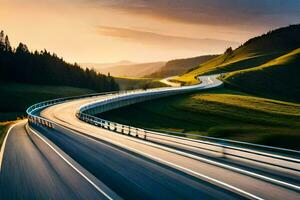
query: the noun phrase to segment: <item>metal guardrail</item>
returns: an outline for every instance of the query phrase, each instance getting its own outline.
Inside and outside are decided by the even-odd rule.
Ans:
[[[49,120],[34,114],[37,111],[45,108],[51,106],[61,103],[77,99],[84,98],[92,97],[101,96],[109,94],[117,94],[118,96],[122,95],[126,95],[144,91],[146,90],[141,90],[137,89],[139,90],[121,91],[115,91],[99,93],[95,93],[84,95],[68,97],[63,98],[59,98],[51,100],[38,103],[31,106],[26,110],[27,116],[28,114],[28,119],[29,123],[33,123],[33,124],[45,126],[51,128],[55,127],[53,122]],[[147,89],[147,91],[151,91],[155,90],[159,91],[161,89]]]
[[[95,93],[77,96],[68,97],[60,98],[55,99],[42,102],[35,104],[29,107],[26,111],[28,118],[29,124],[33,124],[40,125],[50,128],[54,128],[55,124],[55,123],[50,120],[46,119],[35,114],[36,111],[43,109],[47,107],[73,100],[83,98],[94,97],[106,95],[111,94],[117,94],[118,96],[122,95],[126,95],[144,91],[146,90],[137,89],[139,90],[121,91],[115,91],[99,93]],[[155,90],[159,91],[161,89],[148,89],[145,91],[151,91]]]
[[[51,100],[38,103],[31,106],[26,110],[28,117],[29,124],[41,125],[50,128],[54,128],[55,124],[50,120],[46,119],[35,114],[36,111],[43,109],[47,107],[55,105],[61,103],[77,99],[82,98],[93,97],[100,96],[108,94],[113,94],[119,92],[117,91],[112,91],[114,92],[95,93],[84,95],[68,97],[63,98],[59,98]]]
[[[200,84],[196,85],[179,87],[175,87],[159,88],[143,90],[135,90],[118,93],[112,96],[105,99],[97,100],[81,106],[77,112],[78,113],[82,113],[91,114],[91,115],[107,111],[121,107],[136,103],[150,100],[164,97],[168,96],[175,95],[192,92],[199,90],[208,89],[212,88],[212,85],[205,85]],[[220,80],[218,83],[213,85],[213,88],[219,87],[223,84]]]

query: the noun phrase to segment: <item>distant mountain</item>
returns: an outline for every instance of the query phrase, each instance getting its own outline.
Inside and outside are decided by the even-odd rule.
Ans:
[[[99,64],[85,63],[81,64],[82,66],[95,69],[97,71],[103,74],[107,74],[110,73],[110,75],[120,77],[131,77],[138,78],[143,77],[149,74],[151,74],[161,69],[165,64],[165,62],[160,62],[140,63],[126,62],[122,62],[105,64]]]
[[[92,68],[101,73],[106,74],[110,73],[110,75],[120,77],[127,77],[140,78],[144,77],[149,78],[163,78],[167,77],[181,74],[189,70],[191,70],[203,63],[218,56],[218,55],[206,55],[202,56],[195,57],[182,59],[176,59],[166,62],[160,62],[140,63],[136,63],[128,61],[123,61],[115,63],[98,64],[96,63],[81,63],[80,65],[88,68]]]
[[[163,78],[171,76],[179,75],[185,72],[193,69],[203,63],[207,61],[216,57],[218,56],[216,55],[203,55],[205,56],[201,56],[183,59],[177,59],[169,61],[158,71],[146,76],[146,77],[157,78]]]
[[[98,71],[99,70],[116,66],[131,65],[138,64],[138,63],[130,61],[124,60],[121,61],[113,63],[80,63],[80,65],[86,68],[93,68]]]
[[[228,84],[240,89],[266,96],[270,96],[295,101],[300,101],[299,92],[300,83],[297,76],[300,73],[299,68],[299,52],[298,48],[300,48],[300,24],[298,24],[274,30],[260,36],[250,39],[238,48],[234,50],[230,48],[223,54],[202,64],[196,69],[180,76],[177,80],[188,83],[196,83],[195,77],[199,75],[208,74],[232,72],[225,79]]]

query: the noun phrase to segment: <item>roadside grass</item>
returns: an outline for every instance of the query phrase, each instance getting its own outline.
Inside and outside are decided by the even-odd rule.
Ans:
[[[1,122],[0,123],[0,146],[1,148],[5,135],[4,133],[7,125],[5,124],[7,123]]]
[[[212,91],[181,95],[141,103],[118,109],[100,115],[102,118],[134,126],[163,131],[170,131],[199,134],[250,142],[295,149],[300,149],[299,140],[300,142],[300,104],[262,98],[227,89],[217,89]]]
[[[14,123],[15,122],[0,122],[0,149],[1,147],[3,142],[7,131],[10,125]]]
[[[58,86],[46,86],[26,84],[17,83],[9,82],[0,82],[0,121],[5,121],[14,120],[25,115],[25,112],[28,107],[36,103],[56,98],[71,96],[80,95],[91,93],[95,92],[87,89],[70,87]]]

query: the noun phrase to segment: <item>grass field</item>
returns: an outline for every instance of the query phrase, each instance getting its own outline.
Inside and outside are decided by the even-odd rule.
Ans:
[[[0,121],[4,121],[13,120],[24,115],[27,108],[31,105],[39,102],[56,98],[71,96],[77,95],[81,95],[94,92],[91,90],[79,88],[58,86],[45,86],[25,84],[4,82],[1,82],[0,87]]]
[[[100,117],[114,121],[135,126],[158,130],[173,131],[188,133],[192,133],[232,139],[289,148],[300,149],[299,141],[300,139],[300,104],[286,102],[256,97],[243,93],[227,89],[219,89],[213,91],[170,97],[149,102],[142,103],[122,108],[102,114]]]

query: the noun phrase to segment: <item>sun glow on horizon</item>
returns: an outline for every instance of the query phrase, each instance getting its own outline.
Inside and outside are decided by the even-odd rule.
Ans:
[[[266,19],[270,16],[269,12],[263,19],[267,22],[263,24],[252,24],[251,28],[244,21],[233,20],[235,15],[241,14],[237,7],[237,13],[232,17],[229,12],[228,17],[221,21],[214,17],[209,17],[209,13],[221,9],[216,7],[209,11],[203,4],[203,8],[197,3],[199,10],[204,9],[208,10],[202,15],[196,13],[189,15],[184,8],[173,6],[166,12],[167,7],[163,4],[157,3],[148,3],[142,4],[137,0],[128,5],[118,1],[113,5],[108,1],[104,0],[100,2],[79,0],[74,1],[66,0],[61,1],[51,0],[41,1],[27,0],[0,0],[1,5],[0,10],[1,27],[10,37],[13,47],[20,42],[26,43],[31,50],[47,50],[55,53],[70,62],[96,62],[100,63],[113,62],[121,60],[131,60],[139,62],[162,61],[171,59],[221,53],[230,46],[236,47],[249,38],[264,32],[279,25],[268,24]],[[186,8],[190,9],[191,5],[186,2]],[[152,13],[148,12],[147,8],[152,9]],[[292,18],[289,22],[295,22]]]

